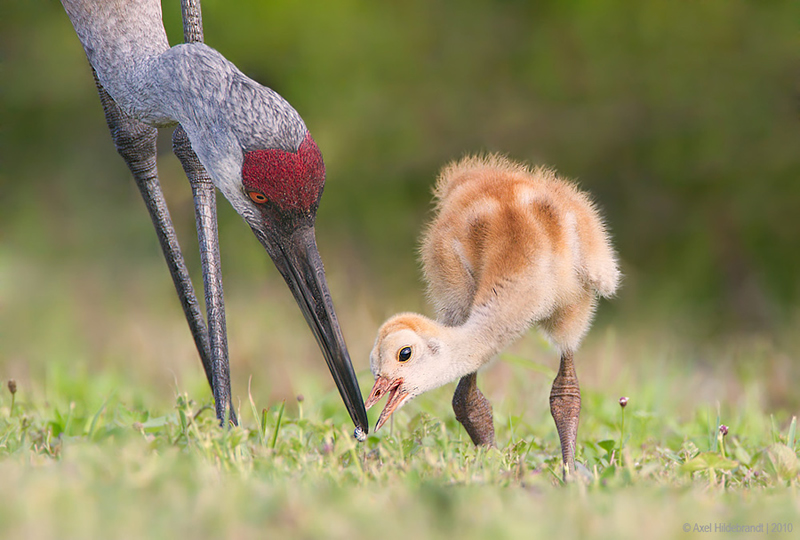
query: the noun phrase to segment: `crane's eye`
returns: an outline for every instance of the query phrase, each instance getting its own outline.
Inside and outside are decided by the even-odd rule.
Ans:
[[[248,191],[247,193],[252,201],[258,204],[263,204],[268,201],[267,197],[263,194],[257,191]]]
[[[399,362],[406,362],[411,358],[412,354],[412,348],[409,346],[405,346],[398,351],[397,358]]]

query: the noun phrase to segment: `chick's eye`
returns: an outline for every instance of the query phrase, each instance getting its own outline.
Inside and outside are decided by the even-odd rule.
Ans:
[[[412,349],[409,345],[399,350],[397,357],[399,362],[406,362],[411,358],[412,354]]]
[[[255,191],[249,191],[247,194],[254,203],[261,204],[266,203],[268,199],[265,195],[259,192]]]

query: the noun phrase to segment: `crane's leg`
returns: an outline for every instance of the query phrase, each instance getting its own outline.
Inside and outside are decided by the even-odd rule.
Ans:
[[[562,353],[559,371],[553,383],[550,396],[551,413],[554,419],[560,439],[564,469],[563,475],[565,480],[568,473],[574,472],[575,468],[574,458],[581,403],[580,391],[577,376],[574,368],[572,351],[567,350]]]
[[[212,386],[215,402],[217,418],[224,424],[226,417],[232,424],[237,425],[236,415],[232,406],[226,324],[217,224],[216,201],[216,189],[210,177],[192,149],[189,139],[182,127],[178,126],[173,133],[173,151],[181,162],[192,187],[195,205],[197,232],[204,278],[205,299],[207,313],[209,348],[211,355]]]
[[[456,418],[464,427],[476,446],[495,446],[492,408],[491,404],[478,388],[476,383],[477,373],[473,373],[464,377],[460,380],[453,397],[452,404]]]
[[[212,370],[206,326],[178,241],[159,182],[156,161],[156,149],[157,129],[146,125],[132,118],[121,110],[102,86],[94,73],[95,82],[114,144],[131,171],[145,203],[156,231],[165,258],[210,385],[212,384]]]
[[[211,385],[214,396],[217,418],[224,424],[226,416],[233,425],[238,424],[231,400],[230,377],[223,289],[222,285],[216,210],[216,190],[210,178],[191,147],[188,137],[182,127],[178,125],[173,134],[173,151],[179,159],[189,179],[194,197],[197,229],[204,280],[205,299],[207,312],[209,347],[211,358]],[[200,0],[181,0],[184,37],[185,43],[203,43],[203,27]]]

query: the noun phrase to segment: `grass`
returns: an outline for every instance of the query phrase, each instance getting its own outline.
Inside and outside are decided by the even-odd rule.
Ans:
[[[171,287],[156,252],[151,263],[105,273],[109,263],[45,265],[0,255],[0,329],[0,538],[382,538],[628,538],[702,538],[706,533],[691,531],[696,524],[785,524],[795,532],[772,532],[772,538],[791,538],[800,528],[797,466],[798,444],[797,345],[796,337],[754,336],[702,346],[660,324],[654,334],[614,317],[599,321],[575,359],[584,396],[576,457],[583,466],[577,481],[562,486],[559,476],[559,445],[547,402],[557,357],[532,331],[479,376],[479,384],[494,405],[498,449],[475,449],[449,409],[453,385],[422,395],[396,413],[394,420],[359,446],[352,437],[352,425],[304,323],[278,275],[226,280],[234,400],[242,426],[224,431],[214,422],[209,391]],[[382,296],[370,279],[348,281],[342,265],[332,264],[329,277],[355,366],[365,395],[371,382],[366,359],[377,327],[387,314],[404,309],[425,309],[421,298]],[[6,386],[9,377],[17,380],[13,397]],[[728,435],[720,440],[719,424],[728,426]],[[615,308],[611,303],[599,311],[602,318]],[[628,396],[624,417],[618,401]]]
[[[333,391],[263,405],[250,393],[240,408],[241,427],[219,429],[206,393],[198,403],[178,388],[173,403],[161,405],[143,388],[133,400],[118,396],[126,381],[113,375],[76,380],[67,370],[52,369],[46,390],[17,386],[14,396],[4,387],[0,403],[0,538],[213,538],[420,538],[424,537],[501,538],[542,536],[616,538],[693,538],[705,533],[682,530],[716,523],[800,529],[796,516],[800,509],[796,417],[770,415],[747,398],[727,405],[678,406],[669,396],[669,389],[685,386],[677,370],[650,381],[637,380],[623,416],[618,396],[602,392],[585,383],[578,455],[581,464],[577,480],[564,486],[559,477],[559,451],[555,430],[546,408],[523,411],[515,407],[525,396],[518,394],[495,403],[498,449],[475,449],[453,418],[445,393],[420,398],[397,413],[395,422],[360,445],[352,438],[352,426]],[[551,369],[508,353],[494,366],[531,386],[546,385]],[[724,438],[717,427],[726,423],[729,433]],[[793,537],[791,532],[773,532],[773,537]]]

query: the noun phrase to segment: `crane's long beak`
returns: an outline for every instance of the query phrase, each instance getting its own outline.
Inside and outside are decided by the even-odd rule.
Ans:
[[[313,226],[303,226],[272,242],[264,236],[256,233],[271,256],[276,266],[284,278],[314,335],[320,347],[346,407],[356,427],[362,429],[365,434],[369,432],[368,421],[364,403],[332,302],[325,276],[323,265],[317,248]]]

